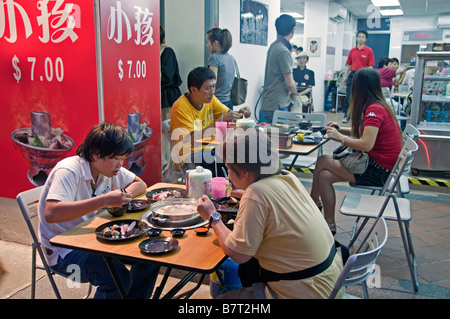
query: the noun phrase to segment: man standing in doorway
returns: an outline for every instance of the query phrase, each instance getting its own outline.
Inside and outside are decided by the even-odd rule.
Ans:
[[[368,35],[366,31],[358,31],[356,40],[357,44],[354,48],[352,48],[348,56],[346,64],[346,69],[344,77],[344,83],[346,83],[346,95],[343,106],[344,117],[342,121],[343,123],[347,123],[350,116],[348,113],[352,83],[353,76],[356,71],[363,68],[368,67],[372,68],[375,64],[374,56],[373,52],[371,48],[365,45]]]
[[[290,43],[295,31],[296,21],[291,15],[284,14],[277,18],[275,23],[277,34],[277,40],[272,43],[268,51],[265,70],[264,87],[262,98],[262,113],[260,119],[268,123],[272,122],[273,115],[274,111],[279,110],[288,111],[292,100],[298,95],[295,82],[293,78],[292,71],[293,63],[291,53],[292,47]]]

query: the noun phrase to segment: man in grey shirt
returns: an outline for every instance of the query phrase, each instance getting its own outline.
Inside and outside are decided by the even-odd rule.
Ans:
[[[267,56],[265,72],[264,87],[262,98],[262,114],[261,119],[268,123],[272,123],[273,114],[275,110],[281,110],[288,111],[292,100],[298,95],[295,82],[293,78],[292,69],[293,64],[291,52],[292,47],[290,41],[294,35],[296,22],[292,16],[284,14],[277,18],[275,25],[277,32],[277,40],[273,42],[268,51]]]

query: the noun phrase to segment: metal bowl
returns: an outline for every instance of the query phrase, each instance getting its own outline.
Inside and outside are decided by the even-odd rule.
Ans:
[[[150,217],[151,221],[157,225],[168,227],[179,227],[190,226],[195,224],[202,220],[202,218],[198,213],[196,209],[197,207],[197,201],[192,199],[166,199],[152,204],[151,207],[152,216]],[[186,209],[186,212],[182,212],[183,208]]]

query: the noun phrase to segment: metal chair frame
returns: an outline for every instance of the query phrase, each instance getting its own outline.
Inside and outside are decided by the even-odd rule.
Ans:
[[[397,186],[402,175],[407,169],[409,169],[415,153],[419,149],[416,143],[412,138],[408,138],[403,147],[394,168],[379,195],[372,195],[355,193],[351,193],[345,196],[340,208],[340,212],[344,215],[354,216],[358,217],[353,227],[352,236],[349,247],[352,247],[367,222],[371,218],[375,218],[377,222],[382,216],[387,220],[396,220],[398,224],[403,244],[408,265],[411,275],[414,291],[418,292],[417,266],[411,237],[409,221],[411,220],[411,208],[409,199],[397,197],[396,192]],[[357,230],[358,223],[360,218],[365,218],[358,229]]]
[[[61,299],[61,295],[54,280],[53,276],[56,274],[66,278],[72,275],[70,274],[62,273],[49,266],[43,251],[43,248],[34,229],[31,219],[37,215],[38,203],[43,186],[42,186],[19,193],[16,198],[24,219],[28,227],[32,240],[31,247],[32,245],[32,258],[31,293],[31,299],[35,299],[36,283],[36,269],[40,269],[45,270],[46,273],[57,299]],[[38,253],[43,266],[37,265],[36,261],[36,252]],[[90,282],[89,285],[87,295],[83,298],[87,299],[92,291],[92,285]],[[82,283],[86,283],[84,280]]]
[[[185,171],[181,165],[181,161],[178,154],[177,153],[173,151],[174,147],[170,134],[170,119],[168,119],[162,122],[162,131],[168,140],[169,141],[170,151],[170,158],[167,167],[163,173],[166,182],[170,181],[168,179],[172,170],[172,167],[175,166],[176,171],[182,175],[181,178],[181,182],[184,183],[185,181]],[[180,163],[177,168],[175,161],[174,163],[173,158],[174,156],[178,163]]]
[[[362,286],[365,299],[369,299],[367,280],[375,270],[375,264],[378,257],[388,238],[388,230],[384,218],[380,218],[377,224],[375,225],[373,230],[364,245],[364,250],[365,251],[353,254],[349,257],[328,299],[334,299],[341,288],[354,285],[361,284]]]

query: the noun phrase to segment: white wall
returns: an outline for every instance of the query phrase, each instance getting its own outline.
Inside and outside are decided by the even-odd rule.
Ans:
[[[329,0],[317,0],[313,1],[306,1],[304,13],[305,18],[304,31],[304,42],[307,43],[308,38],[321,38],[321,51],[319,57],[310,57],[307,67],[315,72],[315,87],[313,87],[314,108],[315,112],[320,112],[324,110],[324,94],[325,90],[324,85],[325,76],[328,70],[326,69],[327,65],[326,61],[327,59],[326,52],[328,37],[328,24],[329,20],[328,15]],[[305,50],[308,50],[305,45]]]
[[[255,45],[240,43],[240,0],[225,0],[219,2],[219,23],[218,27],[228,29],[232,33],[233,39],[233,45],[229,52],[235,59],[238,64],[241,77],[248,79],[248,93],[246,103],[243,105],[234,107],[238,109],[244,106],[248,106],[253,110],[261,93],[264,80],[265,67],[267,50],[272,42],[276,40],[275,20],[280,14],[280,0],[260,0],[261,3],[267,4],[269,9],[268,36],[268,42],[267,46]]]
[[[180,70],[180,74],[183,82],[180,88],[182,93],[187,92],[187,76],[190,71],[196,67],[204,65],[204,55],[205,39],[204,30],[205,18],[204,0],[167,0],[165,3],[165,20],[166,44],[174,49],[178,60]]]

